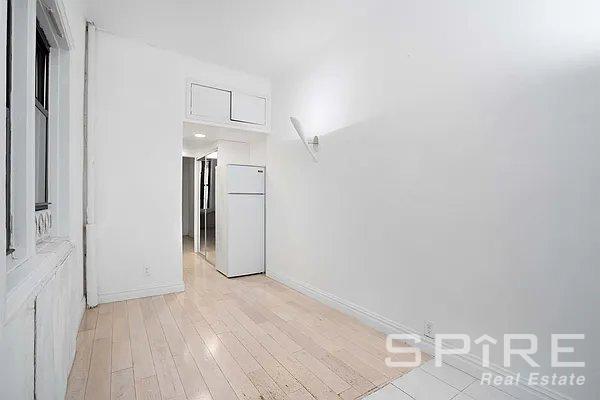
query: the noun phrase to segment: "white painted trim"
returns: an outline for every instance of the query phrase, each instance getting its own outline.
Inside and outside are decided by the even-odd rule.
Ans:
[[[12,128],[18,135],[13,134],[11,147],[12,155],[12,194],[11,208],[13,219],[13,246],[16,251],[7,257],[7,269],[8,273],[24,264],[29,258],[35,255],[35,153],[35,98],[29,94],[34,93],[36,22],[36,0],[19,1],[19,7],[13,2],[13,56],[12,120]]]
[[[97,267],[95,262],[96,250],[95,207],[95,138],[95,99],[96,87],[95,83],[96,51],[96,29],[94,23],[86,22],[86,66],[85,90],[86,101],[84,111],[84,145],[85,163],[84,167],[86,180],[84,184],[84,205],[85,237],[86,251],[85,255],[86,293],[88,307],[95,307],[98,303]]]
[[[85,150],[87,154],[87,162],[86,166],[87,174],[87,202],[85,211],[86,223],[91,224],[95,224],[95,170],[94,166],[95,160],[95,137],[96,115],[95,111],[96,95],[96,28],[93,23],[87,22],[86,26],[87,30],[87,44],[86,42],[87,59],[86,94],[85,92],[87,105],[84,111],[86,134]]]
[[[0,233],[0,246],[5,249],[7,239],[5,232],[6,221],[5,217],[6,213],[6,205],[4,192],[6,171],[5,167],[6,143],[6,124],[2,124],[0,128],[0,150],[2,153],[0,156],[0,185],[3,194],[0,199],[0,218],[2,229]],[[6,300],[6,279],[7,277],[6,256],[0,260],[0,341],[2,338],[3,327],[4,325]],[[7,2],[4,0],[0,2],[2,9],[0,12],[0,41],[6,44],[7,30]],[[0,67],[0,89],[6,105],[6,63],[4,62]],[[6,46],[1,46],[0,51],[0,59],[6,60]],[[4,122],[6,117],[5,112],[6,108],[2,107],[0,111],[0,120]]]
[[[49,5],[58,21],[57,22],[62,26],[58,27],[62,30],[64,44],[69,50],[74,48],[74,42],[69,22],[64,4],[62,0],[48,0],[47,3]]]
[[[40,22],[48,40],[50,41],[52,47],[58,47],[68,51],[74,47],[74,43],[68,20],[62,0],[37,0],[36,12],[37,18]]]
[[[345,313],[353,316],[368,325],[384,333],[402,333],[423,336],[417,331],[365,308],[317,288],[307,283],[293,279],[267,269],[266,275],[271,278],[310,297],[329,305]],[[507,376],[515,376],[517,374],[493,363],[490,368],[482,367],[481,358],[473,354],[461,355],[446,356],[444,361],[479,380],[483,372],[491,372],[496,375]],[[573,400],[572,398],[544,387],[538,386],[534,387],[528,386],[522,378],[517,386],[504,386],[500,389],[522,400],[535,400],[539,399],[552,400]],[[434,354],[434,342],[430,339],[422,337],[422,342],[416,346],[428,354]]]
[[[95,245],[96,241],[96,224],[85,224],[85,230],[86,252],[84,256],[85,258],[85,273],[86,291],[87,305],[94,308],[98,303],[98,292],[96,258],[96,249]]]
[[[102,293],[99,294],[99,303],[106,303],[146,297],[155,296],[173,293],[177,293],[185,291],[185,286],[184,282],[179,284],[159,286],[144,288],[128,290],[120,292]]]
[[[74,244],[70,241],[66,239],[55,239],[55,242],[50,242],[46,243],[46,249],[25,262],[32,265],[27,267],[29,273],[25,278],[7,294],[6,303],[6,316],[5,323],[11,321],[28,301],[36,297],[42,289],[64,266],[66,260],[72,255],[74,248]]]

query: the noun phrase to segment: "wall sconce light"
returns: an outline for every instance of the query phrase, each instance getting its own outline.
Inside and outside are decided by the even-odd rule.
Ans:
[[[311,141],[307,141],[305,137],[303,128],[299,120],[294,117],[290,117],[290,120],[293,126],[305,147],[313,159],[314,162],[319,162],[316,155],[316,151],[318,150],[319,141],[318,136],[314,136]]]

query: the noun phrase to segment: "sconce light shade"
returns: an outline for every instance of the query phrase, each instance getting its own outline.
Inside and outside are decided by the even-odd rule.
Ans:
[[[318,162],[317,156],[316,155],[314,151],[310,148],[309,143],[306,139],[304,133],[303,127],[298,119],[294,117],[290,117],[290,120],[293,126],[301,140],[303,144],[311,156],[314,162]],[[318,145],[318,139],[315,135],[316,142]]]

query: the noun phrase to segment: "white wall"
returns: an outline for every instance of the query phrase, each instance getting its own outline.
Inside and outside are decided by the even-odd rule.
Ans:
[[[188,77],[222,84],[254,92],[270,92],[269,83],[263,79],[205,63],[135,41],[122,38],[100,31],[97,36],[96,151],[96,200],[98,289],[100,302],[179,290],[183,289],[181,257],[181,184],[182,124],[185,113],[185,82]],[[150,267],[150,276],[144,273],[146,267]]]
[[[63,241],[49,252],[45,251],[45,257],[40,266],[40,275],[35,271],[31,279],[41,279],[31,296],[21,299],[19,306],[13,307],[16,299],[10,295],[8,304],[10,312],[3,324],[4,332],[0,342],[0,381],[4,398],[11,399],[34,399],[34,389],[38,399],[61,399],[65,396],[68,376],[75,356],[77,334],[85,304],[82,294],[82,266],[77,261],[75,248],[71,242]]]
[[[30,302],[26,307],[11,320],[6,322],[2,339],[0,343],[0,352],[3,362],[0,368],[0,382],[3,386],[3,392],[6,398],[23,399],[33,399],[34,389],[34,311],[33,302]]]
[[[592,399],[598,391],[600,323],[596,310],[600,277],[599,159],[600,27],[592,16],[600,11],[595,3],[534,2],[414,2],[392,5],[374,19],[361,23],[360,36],[343,33],[340,41],[324,47],[305,64],[273,81],[273,131],[267,145],[267,272],[282,280],[310,286],[421,334],[425,320],[435,321],[436,332],[472,334],[474,338],[486,333],[500,339],[504,333],[536,333],[540,336],[539,371],[549,373],[550,333],[586,333],[587,341],[577,344],[576,358],[587,361],[588,386],[552,388],[578,399]],[[322,135],[318,163],[313,163],[293,131],[288,116],[298,116],[310,131]],[[502,364],[501,347],[493,348],[492,362]],[[518,361],[510,368],[515,371],[530,370]]]

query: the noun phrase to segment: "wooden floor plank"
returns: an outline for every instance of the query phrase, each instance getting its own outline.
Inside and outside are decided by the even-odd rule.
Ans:
[[[366,377],[370,381],[377,386],[383,384],[389,380],[381,373],[375,369],[368,365],[364,363],[350,352],[346,349],[342,349],[337,351],[333,353],[335,357],[339,359],[348,365],[356,371],[361,375]]]
[[[110,389],[111,367],[111,342],[110,338],[94,339],[88,379],[86,387],[85,398],[87,400],[105,400],[110,399],[111,387]]]
[[[346,390],[339,394],[339,397],[343,400],[354,400],[359,398],[363,393],[353,387],[350,387],[350,388]]]
[[[155,375],[154,365],[145,326],[139,302],[139,300],[127,300],[128,320],[131,351],[134,374],[135,379],[147,378]]]
[[[152,299],[153,305],[156,311],[161,324],[176,367],[184,389],[187,399],[192,400],[213,400],[209,390],[179,329],[164,298],[160,296]]]
[[[341,377],[360,393],[366,393],[377,386],[371,382],[366,378],[350,366],[331,354],[328,353],[318,359],[337,375]]]
[[[111,400],[135,400],[136,397],[135,392],[135,386],[134,382],[133,369],[129,368],[130,369],[125,369],[114,372],[111,375]]]
[[[385,335],[338,311],[262,275],[226,279],[201,257],[191,252],[190,242],[184,242],[184,269],[185,292],[105,304],[86,310],[79,329],[76,355],[69,378],[66,399],[115,400],[356,400],[409,370],[400,368],[392,369],[385,364],[386,356],[394,359],[407,356],[388,354],[385,348]],[[431,358],[423,354],[424,361]]]
[[[68,380],[68,388],[66,396],[66,400],[76,400],[83,399],[85,395],[85,390],[88,377],[94,338],[94,330],[85,330],[79,332],[77,336],[77,348],[75,357],[71,371]]]
[[[219,335],[218,336],[221,341],[226,347],[228,350],[234,357],[240,366],[244,371],[247,374],[256,370],[261,369],[259,364],[243,345],[242,345],[232,332],[226,332]]]
[[[248,377],[258,390],[261,395],[261,399],[272,400],[286,400],[286,395],[283,391],[261,367],[248,373]]]
[[[290,354],[302,350],[302,347],[299,345],[291,338],[285,333],[283,332],[269,321],[259,324],[262,329],[273,338]]]
[[[185,313],[184,309],[191,308],[191,303],[186,303],[184,298],[180,300],[183,302],[184,308],[181,307],[178,299],[170,297],[167,301],[176,322],[197,365],[214,400],[237,400],[237,396],[226,378],[198,333],[195,329],[190,319],[194,312]]]
[[[181,398],[185,398],[184,388],[180,378],[171,352],[168,345],[158,318],[154,309],[151,298],[145,298],[140,300],[140,304],[152,355],[152,358],[162,397],[168,399]]]
[[[351,388],[351,385],[333,372],[324,364],[307,352],[303,350],[301,350],[293,354],[295,358],[306,367],[312,371],[316,375],[329,387],[337,394],[339,394]]]
[[[285,393],[292,393],[301,389],[301,385],[298,380],[293,377],[287,369],[283,366],[257,341],[245,330],[241,329],[234,332],[235,336],[253,356],[261,366],[271,377]]]
[[[212,328],[197,321],[193,324],[202,339],[206,344],[213,357],[228,380],[231,386],[240,400],[260,400],[260,394],[248,377],[215,333],[210,329]]]
[[[156,376],[149,376],[151,377],[135,378],[135,386],[136,400],[161,400],[161,396],[157,378]]]
[[[132,359],[130,341],[128,317],[127,306],[126,302],[119,302],[114,304],[112,326],[112,371],[114,372],[126,369],[132,368],[133,364]]]
[[[80,327],[80,331],[91,330],[95,330],[98,316],[98,310],[97,308],[93,308],[91,309],[86,309]]]
[[[314,400],[314,397],[304,388],[302,388],[288,395],[288,400]]]

